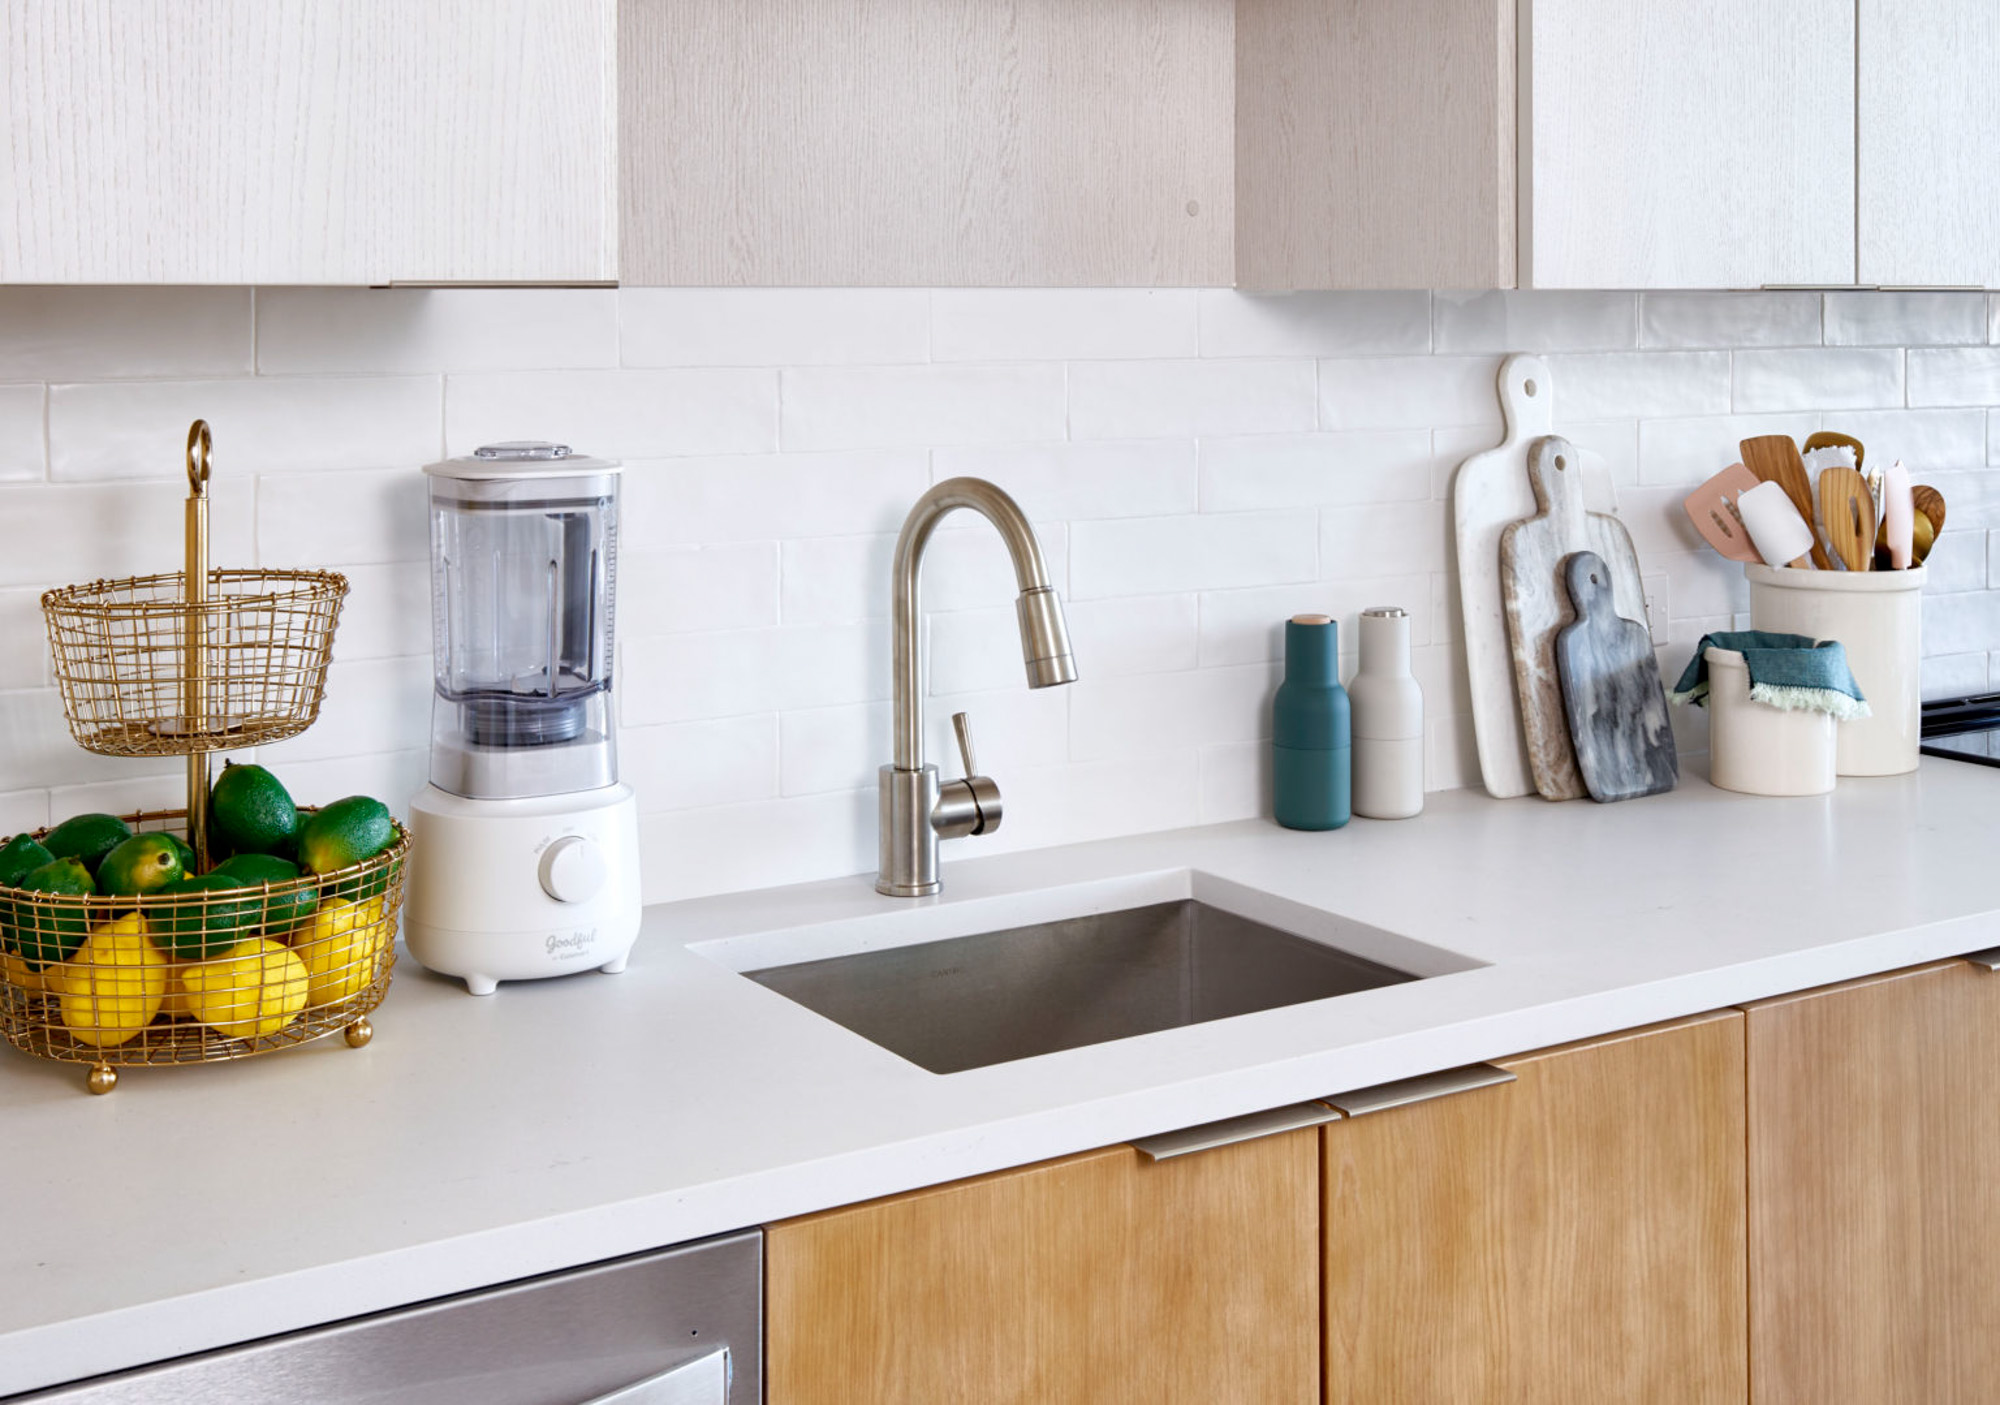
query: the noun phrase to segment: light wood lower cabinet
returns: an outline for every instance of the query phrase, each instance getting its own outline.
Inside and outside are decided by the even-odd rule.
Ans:
[[[1328,1405],[1459,1405],[1603,1402],[1699,1405],[1746,1401],[1743,1016],[1732,1012],[1692,1019],[1503,1061],[1518,1082],[1357,1117],[1324,1128],[1326,1370]]]
[[[1955,960],[1754,1005],[1748,1009],[1752,1334],[1757,1405],[1975,1405],[2000,1397],[2000,975]]]
[[[775,1224],[767,1232],[767,1399],[771,1405],[918,1405],[1074,1402],[1078,1405],[1247,1402],[1306,1405],[1319,1399],[1316,1133],[1308,1129],[1153,1164],[1128,1147],[1117,1147]]]

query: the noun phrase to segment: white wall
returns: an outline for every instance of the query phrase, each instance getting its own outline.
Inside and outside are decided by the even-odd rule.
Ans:
[[[947,764],[948,712],[971,710],[983,767],[1003,783],[1009,815],[1000,835],[946,848],[979,853],[1251,815],[1262,807],[1262,736],[1284,616],[1311,607],[1352,617],[1376,602],[1408,607],[1429,708],[1430,786],[1476,780],[1456,637],[1446,495],[1456,462],[1499,438],[1493,375],[1505,349],[1551,352],[1558,428],[1608,461],[1648,575],[1665,578],[1675,671],[1696,639],[1747,606],[1740,574],[1700,546],[1678,505],[1687,488],[1733,459],[1741,436],[1840,427],[1943,491],[1951,508],[1925,615],[1927,688],[1983,688],[2000,653],[2000,593],[1988,593],[1989,528],[1999,528],[2000,309],[1980,294],[1333,294],[1259,300],[1226,291],[422,291],[0,288],[0,834],[87,809],[178,804],[176,766],[95,758],[69,744],[50,683],[36,595],[48,585],[177,565],[182,440],[195,415],[214,425],[216,564],[326,565],[353,581],[320,725],[261,756],[311,802],[365,789],[400,805],[422,781],[429,699],[426,541],[420,463],[500,438],[555,437],[628,463],[620,603],[623,772],[641,791],[650,900],[872,870],[875,768],[888,754],[888,553],[904,511],[929,482],[963,472],[995,478],[1034,517],[1074,630],[1081,682],[1033,694],[1023,687],[1004,552],[978,522],[940,534],[926,576],[932,645],[930,753]]]

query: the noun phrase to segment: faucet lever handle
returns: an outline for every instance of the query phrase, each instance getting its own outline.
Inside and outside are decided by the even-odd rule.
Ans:
[[[978,774],[970,728],[968,713],[961,711],[953,714],[952,721],[958,747],[963,764],[963,773],[968,779]]]

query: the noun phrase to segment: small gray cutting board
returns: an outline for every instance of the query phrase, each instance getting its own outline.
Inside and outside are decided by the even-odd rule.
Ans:
[[[1569,556],[1562,567],[1576,619],[1558,632],[1555,652],[1561,690],[1577,768],[1593,801],[1619,801],[1672,790],[1678,779],[1677,752],[1651,637],[1645,626],[1619,616],[1615,609],[1609,568],[1595,552],[1583,551]]]
[[[1537,510],[1526,472],[1527,449],[1535,440],[1552,432],[1553,383],[1548,365],[1539,357],[1518,352],[1503,359],[1496,384],[1506,432],[1501,442],[1462,461],[1453,478],[1453,528],[1469,694],[1482,780],[1489,794],[1499,799],[1527,795],[1536,789],[1527,751],[1504,607],[1499,564],[1500,539],[1505,528]],[[1585,464],[1587,507],[1610,513],[1616,506],[1609,470],[1594,456]]]
[[[1563,706],[1555,656],[1556,636],[1573,614],[1560,572],[1564,561],[1579,551],[1593,552],[1606,562],[1617,613],[1630,621],[1646,619],[1638,558],[1628,533],[1615,517],[1587,510],[1579,455],[1569,440],[1547,435],[1530,446],[1527,472],[1538,512],[1507,527],[1501,537],[1501,585],[1524,737],[1535,788],[1546,800],[1580,799],[1587,791],[1577,767]]]

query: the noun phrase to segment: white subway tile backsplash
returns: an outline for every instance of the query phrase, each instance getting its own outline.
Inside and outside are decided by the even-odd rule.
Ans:
[[[1065,611],[1077,664],[1093,676],[1114,676],[1181,671],[1198,667],[1199,601],[1193,593],[1069,601]]]
[[[1989,406],[2000,401],[2000,347],[1954,349],[1919,349],[1909,352],[1909,403],[1914,406],[1938,405]]]
[[[619,363],[618,294],[611,290],[270,288],[258,291],[256,303],[256,354],[259,374],[278,375],[359,372],[396,373],[612,367]]]
[[[321,567],[337,563],[371,564],[427,561],[429,549],[426,479],[415,467],[365,472],[290,475],[261,480],[257,485],[255,512],[260,564],[287,567]],[[427,596],[398,602],[398,607],[428,610]],[[219,548],[211,556],[218,562],[226,559]]]
[[[873,869],[877,767],[889,758],[889,568],[896,530],[929,484],[962,474],[992,479],[1019,498],[1068,607],[1081,680],[1071,688],[1024,687],[1006,549],[987,523],[955,513],[935,537],[924,571],[928,758],[954,772],[949,713],[969,710],[984,765],[1008,790],[1007,829],[947,858],[1266,813],[1269,709],[1287,616],[1308,609],[1340,618],[1351,673],[1358,610],[1379,603],[1407,608],[1426,699],[1428,784],[1476,784],[1449,535],[1452,477],[1459,462],[1501,437],[1494,379],[1504,351],[1548,354],[1557,430],[1603,464],[1669,630],[1662,665],[1673,674],[1701,633],[1746,618],[1744,577],[1694,538],[1680,499],[1756,433],[1854,432],[1883,463],[1900,456],[1950,501],[1950,529],[1933,554],[1926,607],[1927,690],[1985,687],[2000,645],[2000,353],[2000,301],[1962,294],[1338,293],[1269,298],[1222,290],[259,290],[166,290],[0,290],[0,833],[76,808],[180,803],[179,763],[99,759],[74,747],[48,686],[37,594],[48,585],[178,565],[185,421],[200,413],[216,426],[215,561],[340,568],[352,582],[322,724],[261,754],[305,800],[371,791],[400,809],[424,778],[431,692],[424,461],[501,437],[551,437],[626,460],[619,601],[623,771],[640,790],[649,901]],[[1705,718],[1676,709],[1676,734],[1690,752],[1706,746]]]
[[[1497,377],[1501,359],[1494,356],[1439,356],[1424,357],[1323,360],[1318,365],[1319,428],[1326,429],[1489,427],[1499,432],[1502,422],[1497,393]]]
[[[778,372],[754,369],[678,369],[670,370],[570,370],[452,374],[445,380],[445,451],[454,456],[468,454],[481,445],[511,440],[542,439],[567,443],[580,452],[619,458],[758,453],[777,449]]]
[[[1830,292],[1825,295],[1824,341],[1829,346],[1852,345],[1906,346],[1979,344],[1987,340],[1986,296],[1976,292],[1914,291],[1910,292]]]
[[[213,473],[217,482],[282,472],[420,465],[438,455],[441,380],[433,377],[246,378],[233,380],[116,382],[53,385],[49,393],[49,445],[51,477],[60,481],[153,478],[183,474],[184,448],[190,423],[199,417],[210,423],[214,440]]]
[[[627,463],[623,486],[624,542],[629,550],[670,545],[897,532],[911,504],[928,488],[928,458],[920,449],[872,452],[708,457]]]
[[[34,589],[0,589],[0,691],[42,688],[51,685],[49,647],[39,591]]]
[[[1594,351],[1634,348],[1637,344],[1637,295],[1627,292],[1557,291],[1436,292],[1433,296],[1434,349],[1440,353]]]
[[[4,524],[5,549],[0,551],[0,586],[50,587],[93,580],[181,569],[184,560],[182,530],[187,480],[176,462],[173,481],[108,484],[0,484],[0,524]],[[212,559],[216,564],[252,562],[255,481],[247,478],[221,482],[212,489],[210,511]]]
[[[1430,299],[1428,293],[1399,291],[1337,291],[1260,295],[1215,288],[1200,294],[1200,353],[1206,357],[1316,357],[1374,353],[1423,353],[1431,350]]]
[[[620,551],[618,589],[623,602],[617,618],[622,635],[629,638],[656,634],[767,627],[779,623],[779,543],[767,541]]]
[[[1730,353],[1715,351],[1662,351],[1570,354],[1549,356],[1555,414],[1566,421],[1723,413],[1730,409]]]
[[[1314,364],[1308,360],[1201,360],[1077,362],[1069,367],[1070,432],[1078,439],[1119,439],[1289,432],[1314,427]]]
[[[972,447],[940,447],[931,453],[934,481],[965,475],[987,478],[1012,495],[1030,517],[1038,521],[1170,515],[1197,510],[1196,442],[1190,438]]]
[[[628,727],[865,701],[889,695],[889,631],[886,620],[853,623],[675,635],[623,641],[622,720]]]
[[[45,425],[46,389],[38,384],[0,385],[0,482],[39,481],[45,478],[47,457]]]
[[[152,377],[238,376],[250,372],[252,353],[252,292],[239,287],[44,287],[0,286],[0,380],[68,381]]]
[[[1826,349],[1752,350],[1734,352],[1733,410],[1752,412],[1898,407],[1904,404],[1903,353],[1900,349]]]
[[[1822,341],[1822,300],[1818,293],[1777,291],[1773,292],[1654,292],[1641,295],[1640,345],[1651,348],[1727,348],[1771,346],[1816,346]]]
[[[1205,592],[1200,598],[1199,661],[1203,667],[1229,666],[1283,660],[1284,623],[1295,614],[1312,613],[1332,615],[1338,623],[1340,649],[1345,658],[1357,653],[1359,614],[1363,609],[1385,605],[1402,606],[1411,616],[1411,639],[1414,647],[1431,641],[1436,612],[1429,577],[1421,574],[1326,580],[1269,588]]]
[[[1169,593],[1313,579],[1318,569],[1317,517],[1311,512],[1289,511],[1075,522],[1071,530],[1071,574],[1073,594],[1080,600],[1110,596]]]
[[[893,367],[787,369],[783,373],[782,445],[789,451],[994,443],[1059,439],[1065,437],[1065,378],[1063,366],[1035,363],[1011,365],[936,365]]]
[[[929,294],[919,289],[770,288],[738,289],[635,287],[616,292],[622,364],[629,367],[720,367],[923,362],[929,358]]]
[[[1204,513],[1426,499],[1431,495],[1432,437],[1421,429],[1210,438],[1200,441],[1200,503]]]
[[[1439,501],[1393,503],[1359,508],[1327,508],[1320,515],[1320,575],[1324,578],[1348,579],[1440,571],[1446,568],[1450,555],[1451,530],[1447,505]]]
[[[622,729],[618,739],[620,778],[635,788],[641,813],[734,804],[771,798],[778,793],[778,718],[772,714]]]
[[[1739,445],[1746,439],[1767,435],[1787,435],[1800,442],[1821,427],[1824,417],[1816,414],[1726,415],[1647,420],[1639,424],[1639,482],[1646,484],[1683,485],[1690,489],[1742,458]]]
[[[931,355],[938,361],[1060,361],[1195,356],[1197,351],[1196,291],[1189,289],[1125,289],[1039,288],[1035,289],[939,289],[930,294]]]
[[[1076,761],[1131,760],[1164,753],[1192,753],[1207,745],[1264,738],[1270,734],[1270,706],[1281,672],[1273,665],[1258,664],[1241,667],[1211,667],[1183,673],[1096,679],[1084,674],[1070,688],[1070,757]]]

